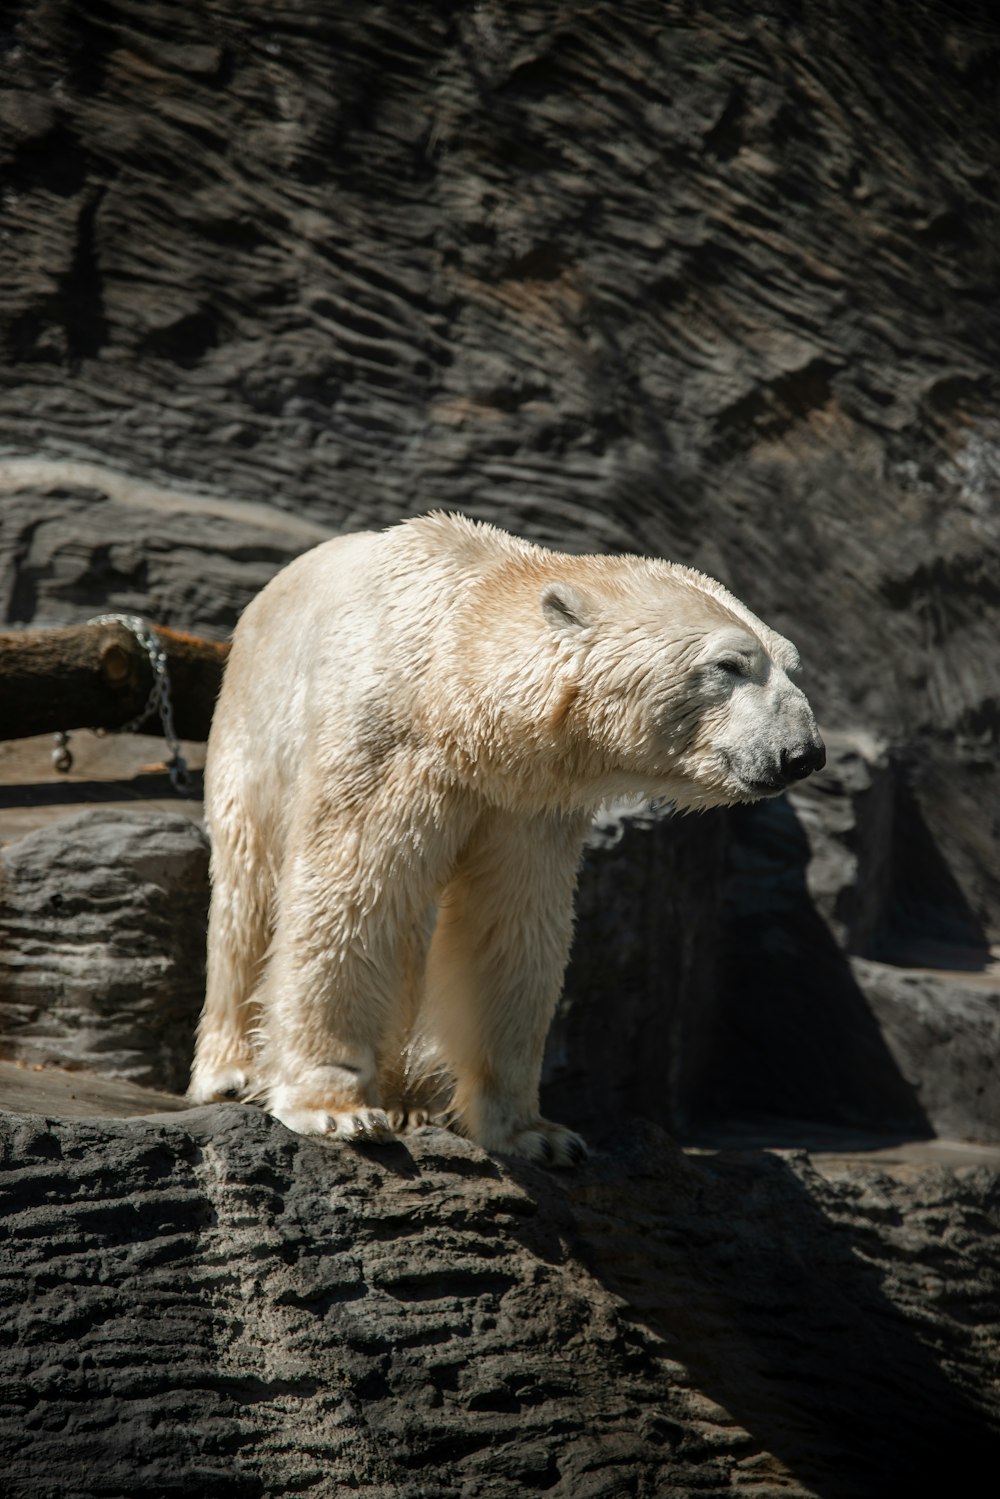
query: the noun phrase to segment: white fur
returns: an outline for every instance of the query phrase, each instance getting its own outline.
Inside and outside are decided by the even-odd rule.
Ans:
[[[568,1165],[585,1151],[580,1137],[538,1115],[541,1055],[569,951],[576,868],[589,819],[602,801],[643,792],[691,809],[756,798],[781,789],[782,754],[819,742],[810,706],[788,677],[797,653],[714,581],[661,560],[558,555],[458,517],[431,515],[389,529],[326,542],[284,569],[247,609],[237,630],[209,742],[205,803],[213,844],[208,986],[189,1096],[202,1102],[232,1090],[258,1098],[293,1130],[367,1140],[391,1139],[390,1122],[436,1110],[487,1148]]]

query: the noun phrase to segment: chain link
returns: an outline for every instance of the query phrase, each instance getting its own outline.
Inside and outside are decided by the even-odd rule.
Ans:
[[[135,732],[154,712],[158,712],[170,756],[168,763],[171,783],[178,793],[185,793],[191,785],[187,764],[174,729],[172,702],[166,652],[152,628],[140,616],[111,613],[88,619],[87,624],[120,624],[131,632],[148,656],[153,676],[153,684],[145,706],[137,716],[119,728],[116,732]],[[53,754],[53,764],[57,770],[68,771],[73,761],[68,746],[69,735],[64,733],[56,736],[56,748]]]

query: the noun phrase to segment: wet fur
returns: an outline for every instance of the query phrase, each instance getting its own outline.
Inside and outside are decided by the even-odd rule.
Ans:
[[[543,1045],[560,991],[571,939],[573,891],[583,838],[596,806],[608,798],[643,793],[695,808],[754,798],[785,746],[817,736],[809,705],[786,673],[798,663],[794,649],[710,578],[659,560],[559,555],[458,517],[435,515],[322,544],[283,570],[248,608],[236,632],[209,744],[205,791],[213,874],[207,991],[190,1091],[193,1100],[255,1096],[292,1129],[370,1140],[391,1139],[394,1125],[439,1115],[489,1148],[566,1166],[585,1153],[580,1136],[539,1116],[538,1091]],[[747,666],[737,688],[716,658],[726,650]]]

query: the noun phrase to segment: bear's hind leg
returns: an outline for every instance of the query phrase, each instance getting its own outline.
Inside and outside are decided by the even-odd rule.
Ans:
[[[398,966],[400,1002],[395,1026],[385,1039],[380,1066],[380,1094],[393,1130],[398,1133],[426,1125],[447,1106],[450,1095],[450,1080],[429,1072],[414,1033],[418,1024],[427,953],[437,914],[436,906],[430,902],[419,920],[401,935],[398,952]]]
[[[254,995],[269,937],[273,885],[252,819],[237,808],[230,816],[214,820],[212,846],[212,890],[209,923],[205,1002],[199,1024],[188,1098],[193,1103],[213,1102],[230,1097],[244,1097],[253,1092],[254,1076],[253,1030],[259,1015]]]
[[[575,1164],[587,1154],[585,1141],[573,1131],[540,1116],[538,1095],[544,1043],[560,992],[571,940],[573,891],[588,818],[578,814],[528,816],[493,811],[483,818],[441,900],[438,922],[428,957],[424,1025],[453,1070],[456,1081],[453,1109],[456,1124],[483,1147],[559,1167]]]

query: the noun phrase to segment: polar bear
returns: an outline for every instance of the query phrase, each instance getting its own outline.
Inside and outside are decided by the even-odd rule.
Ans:
[[[446,1118],[486,1148],[556,1165],[571,1165],[587,1152],[578,1134],[539,1115],[542,1051],[569,954],[576,869],[592,814],[606,799],[650,795],[690,810],[771,797],[824,764],[824,750],[808,700],[792,681],[797,651],[716,582],[684,566],[639,557],[562,555],[461,517],[437,513],[323,543],[284,568],[248,607],[237,628],[209,740],[204,789],[213,860],[207,989],[189,1095],[197,1103],[234,1095],[257,1099],[293,1131],[381,1142],[444,1088]]]

